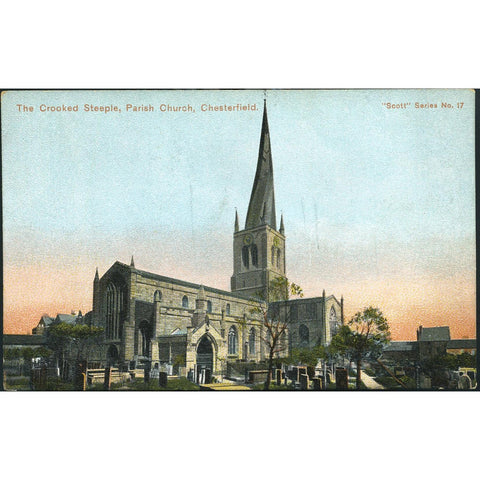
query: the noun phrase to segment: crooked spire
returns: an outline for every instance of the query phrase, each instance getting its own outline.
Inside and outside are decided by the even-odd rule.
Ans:
[[[266,104],[266,98],[264,101],[264,110],[257,168],[253,186],[245,225],[245,229],[254,228],[261,225],[266,224],[270,226],[276,230],[276,220],[273,175],[273,167]]]

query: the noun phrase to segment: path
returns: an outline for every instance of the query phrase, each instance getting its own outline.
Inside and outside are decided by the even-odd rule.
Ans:
[[[362,369],[361,374],[361,379],[364,384],[368,390],[383,390],[386,388],[377,382],[372,377],[368,375]]]

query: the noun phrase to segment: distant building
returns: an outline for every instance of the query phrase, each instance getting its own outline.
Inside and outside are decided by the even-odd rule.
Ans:
[[[57,314],[55,318],[51,317],[46,314],[42,315],[38,324],[32,330],[32,335],[43,335],[50,326],[54,324],[62,322],[74,325],[74,324],[78,324],[83,323],[83,316],[80,310],[79,312],[73,312],[70,314]]]
[[[449,326],[431,327],[426,328],[420,325],[417,330],[417,341],[394,341],[385,346],[381,358],[383,361],[400,362],[410,362],[412,365],[448,353],[455,354],[468,353],[473,355],[476,351],[476,339],[451,339]]]

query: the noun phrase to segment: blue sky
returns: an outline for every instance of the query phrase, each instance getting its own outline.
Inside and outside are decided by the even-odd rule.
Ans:
[[[4,257],[6,269],[29,266],[79,264],[104,270],[116,260],[128,261],[133,252],[138,267],[228,289],[231,270],[231,243],[235,207],[244,223],[257,161],[264,94],[262,90],[234,91],[53,91],[7,92],[2,99]],[[467,90],[377,90],[279,91],[267,91],[267,104],[273,156],[277,216],[283,211],[287,237],[287,271],[313,296],[326,287],[338,296],[354,284],[397,281],[411,276],[449,278],[456,275],[473,279],[475,264],[474,159],[474,92]],[[256,104],[257,111],[225,112],[200,112],[201,104],[239,104]],[[83,103],[120,106],[122,113],[82,113]],[[196,113],[158,112],[159,104],[192,105]],[[40,105],[79,105],[79,112],[39,112]],[[124,112],[126,103],[155,105],[156,112]],[[412,102],[409,109],[387,110],[381,102]],[[438,109],[414,109],[414,102],[437,103]],[[34,113],[18,113],[17,103],[35,106]],[[464,103],[463,108],[441,109],[440,102]]]

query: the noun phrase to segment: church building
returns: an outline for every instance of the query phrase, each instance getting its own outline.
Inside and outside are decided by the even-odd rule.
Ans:
[[[137,269],[132,258],[130,265],[116,261],[100,279],[97,268],[94,281],[92,323],[105,329],[104,360],[113,365],[138,366],[148,361],[152,364],[175,364],[185,366],[187,372],[204,367],[218,376],[225,372],[227,362],[258,362],[264,360],[268,353],[263,340],[266,333],[261,315],[252,311],[259,297],[271,301],[269,287],[276,278],[286,279],[286,239],[283,215],[277,230],[272,157],[266,105],[263,114],[258,161],[244,228],[240,229],[238,215],[236,211],[233,239],[233,272],[230,292]],[[327,345],[338,327],[343,321],[343,298],[339,301],[332,295],[327,297],[324,290],[322,296],[308,299],[303,298],[280,303],[270,302],[268,308],[279,309],[284,317],[289,316],[288,334],[281,356],[287,356],[289,348],[310,347],[320,344]]]

